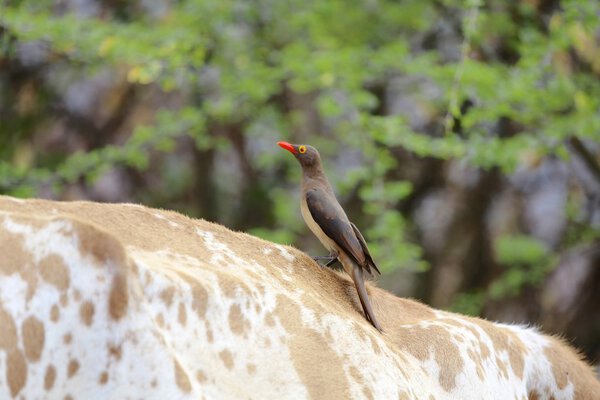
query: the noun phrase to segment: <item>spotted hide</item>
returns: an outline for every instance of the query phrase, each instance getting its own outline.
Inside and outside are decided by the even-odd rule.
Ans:
[[[333,399],[600,399],[600,385],[589,366],[567,344],[527,327],[500,324],[436,310],[414,301],[398,298],[372,285],[368,288],[373,306],[385,332],[381,335],[364,318],[353,287],[348,277],[318,266],[307,255],[293,248],[275,244],[201,220],[195,220],[173,212],[133,205],[21,200],[0,196],[0,399]]]

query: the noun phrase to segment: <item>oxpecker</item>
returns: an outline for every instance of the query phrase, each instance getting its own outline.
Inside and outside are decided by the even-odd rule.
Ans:
[[[299,162],[302,168],[301,213],[306,224],[323,245],[330,251],[331,258],[338,259],[353,281],[364,312],[367,320],[378,330],[382,331],[381,327],[377,321],[368,296],[364,281],[364,272],[371,274],[375,272],[380,273],[370,253],[365,240],[358,228],[350,221],[336,198],[333,190],[323,170],[319,153],[314,147],[307,145],[296,145],[281,141],[277,144],[292,153]]]

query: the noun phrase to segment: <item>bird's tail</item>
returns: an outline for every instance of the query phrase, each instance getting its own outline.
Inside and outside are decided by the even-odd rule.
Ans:
[[[382,328],[377,321],[370,302],[366,289],[364,281],[363,271],[361,267],[355,264],[353,265],[352,276],[364,313],[366,318],[378,331],[382,332]]]

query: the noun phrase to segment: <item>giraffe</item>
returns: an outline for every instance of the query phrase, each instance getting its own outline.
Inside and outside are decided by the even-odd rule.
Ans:
[[[537,328],[497,323],[439,310],[409,299],[399,298],[371,284],[368,293],[385,332],[379,334],[364,318],[352,282],[341,273],[319,267],[309,256],[292,247],[276,244],[202,220],[192,219],[175,212],[128,204],[26,200],[0,196],[0,398],[5,399],[243,399],[309,399],[599,399],[600,385],[591,368],[565,341],[539,332]]]

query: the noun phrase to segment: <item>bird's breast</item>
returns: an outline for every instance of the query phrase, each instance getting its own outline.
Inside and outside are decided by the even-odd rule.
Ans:
[[[324,246],[326,248],[331,252],[337,250],[337,246],[334,241],[327,236],[320,227],[315,221],[311,214],[307,204],[305,196],[302,196],[301,205],[301,213],[304,220],[308,227]]]

